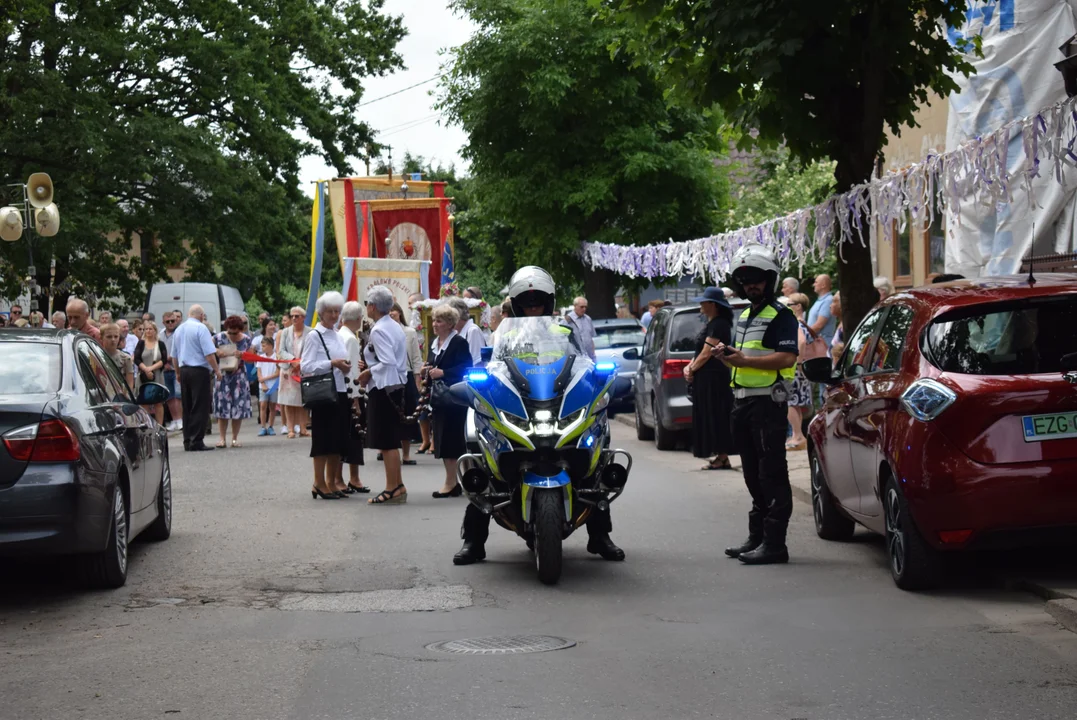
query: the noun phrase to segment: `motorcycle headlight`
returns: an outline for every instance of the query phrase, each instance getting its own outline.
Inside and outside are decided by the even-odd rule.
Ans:
[[[901,396],[900,401],[905,410],[916,419],[926,422],[934,420],[956,400],[957,396],[955,392],[938,381],[931,379],[921,379],[911,384]]]

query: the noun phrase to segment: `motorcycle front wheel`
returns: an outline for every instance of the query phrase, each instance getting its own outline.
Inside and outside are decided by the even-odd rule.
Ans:
[[[557,583],[562,571],[562,537],[564,521],[564,500],[563,491],[558,488],[541,488],[534,490],[533,509],[535,538],[534,545],[534,553],[537,572],[541,582],[548,585]]]

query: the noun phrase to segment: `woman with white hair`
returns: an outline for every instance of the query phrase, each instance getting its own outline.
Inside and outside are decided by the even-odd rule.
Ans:
[[[362,363],[362,344],[358,335],[364,328],[365,312],[363,306],[354,300],[345,303],[340,315],[341,326],[338,332],[347,351],[350,368],[346,381],[348,400],[348,424],[349,440],[348,453],[341,461],[349,466],[349,479],[345,488],[342,474],[337,487],[348,494],[369,492],[369,488],[363,484],[360,478],[359,467],[364,465],[364,438],[359,434],[358,425],[361,418],[359,377]]]
[[[299,381],[294,377],[299,371],[300,359],[305,341],[312,331],[305,326],[306,310],[296,305],[290,310],[291,327],[278,331],[277,359],[294,361],[288,364],[282,364],[278,392],[278,403],[281,408],[284,428],[288,429],[288,438],[293,439],[298,435],[305,437],[310,434],[305,430],[308,416],[303,406]]]
[[[348,351],[335,327],[344,304],[344,297],[339,292],[327,292],[317,299],[316,310],[320,321],[303,344],[300,359],[300,370],[303,376],[323,375],[332,372],[337,396],[336,402],[316,406],[311,409],[312,441],[310,455],[313,459],[314,483],[312,498],[337,499],[347,497],[345,491],[336,487],[341,477],[341,458],[350,456],[350,418],[345,380],[351,368],[348,359]]]
[[[384,286],[375,286],[369,290],[366,299],[367,314],[374,322],[364,353],[366,368],[360,373],[359,382],[368,389],[368,408],[367,439],[370,447],[382,451],[387,487],[376,497],[367,501],[372,504],[401,504],[407,501],[407,491],[402,482],[400,449],[403,431],[404,395],[408,362],[405,335],[400,325],[389,316],[395,300],[392,292]]]
[[[894,287],[889,278],[883,276],[879,276],[874,279],[873,283],[879,295],[880,301],[885,299],[894,293]]]

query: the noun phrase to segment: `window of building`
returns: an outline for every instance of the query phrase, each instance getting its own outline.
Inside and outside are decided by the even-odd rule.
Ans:
[[[945,221],[943,209],[936,205],[933,220],[926,235],[926,250],[925,255],[928,260],[928,274],[945,272]]]
[[[912,227],[911,223],[906,222],[904,230],[899,232],[899,222],[894,220],[892,232],[894,259],[894,284],[898,287],[909,287],[913,285],[912,268],[912,241],[911,237]]]

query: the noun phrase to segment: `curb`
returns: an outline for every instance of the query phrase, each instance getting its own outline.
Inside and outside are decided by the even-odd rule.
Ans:
[[[1047,602],[1045,606],[1045,610],[1069,631],[1077,633],[1077,599],[1067,598],[1063,599],[1054,599]]]

